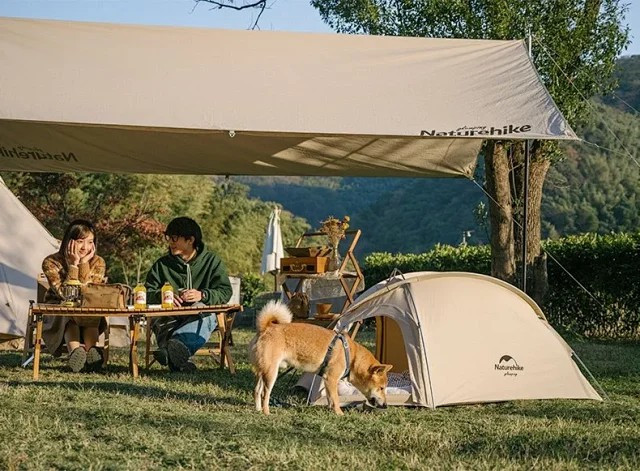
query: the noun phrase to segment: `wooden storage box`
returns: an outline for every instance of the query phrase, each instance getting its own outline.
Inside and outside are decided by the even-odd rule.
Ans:
[[[327,246],[314,246],[310,247],[288,247],[284,249],[290,257],[322,257],[326,256],[330,253],[331,249]]]
[[[327,267],[328,257],[286,257],[281,259],[281,270],[283,274],[293,275],[294,274],[315,274],[324,273]]]

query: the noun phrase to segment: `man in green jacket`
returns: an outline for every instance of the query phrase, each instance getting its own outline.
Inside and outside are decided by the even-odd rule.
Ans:
[[[162,300],[161,287],[168,281],[173,287],[175,306],[190,306],[199,303],[206,305],[224,304],[228,302],[232,294],[232,290],[225,266],[219,257],[206,249],[202,240],[202,232],[200,227],[192,218],[180,217],[170,221],[165,231],[165,239],[168,244],[169,253],[156,261],[146,277],[147,298],[149,304],[159,304]],[[195,370],[195,365],[188,360],[200,347],[206,343],[217,324],[216,317],[209,314],[155,318],[152,326],[159,348],[153,355],[160,364],[169,366],[172,371],[185,371]]]

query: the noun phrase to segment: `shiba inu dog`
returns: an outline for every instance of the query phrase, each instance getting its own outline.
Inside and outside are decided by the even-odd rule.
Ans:
[[[285,304],[272,301],[265,306],[257,317],[257,334],[250,344],[250,355],[257,381],[254,392],[255,406],[265,414],[269,414],[269,403],[270,395],[278,374],[279,367],[292,366],[302,371],[321,374],[324,380],[330,407],[339,415],[343,414],[340,405],[338,391],[338,382],[348,370],[348,379],[375,407],[386,407],[387,403],[386,399],[387,373],[393,366],[379,363],[372,353],[361,345],[344,335],[350,351],[348,369],[346,359],[345,350],[342,341],[333,342],[336,332],[314,325],[302,323],[291,323],[292,314]],[[331,353],[327,355],[330,344],[334,344]]]

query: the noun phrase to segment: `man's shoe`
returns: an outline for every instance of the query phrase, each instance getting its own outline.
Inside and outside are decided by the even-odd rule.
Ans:
[[[168,361],[171,371],[183,371],[188,363],[189,363],[190,353],[187,347],[183,343],[176,339],[171,338],[167,343]]]
[[[152,353],[154,358],[159,364],[163,366],[167,366],[169,362],[169,358],[167,349],[162,347],[161,347]]]
[[[85,367],[87,360],[87,353],[83,347],[78,347],[69,354],[68,363],[72,371],[76,373],[81,371]]]
[[[193,363],[194,362],[188,361],[185,365],[181,371],[186,372],[194,372],[197,370],[197,366]]]
[[[95,372],[101,369],[103,365],[103,357],[100,351],[95,347],[91,347],[86,354],[86,367],[87,371],[91,372]]]
[[[175,372],[180,372],[191,373],[196,371],[197,367],[193,362],[189,361],[187,362],[186,362],[182,368],[175,367],[170,361],[169,366],[170,371]]]

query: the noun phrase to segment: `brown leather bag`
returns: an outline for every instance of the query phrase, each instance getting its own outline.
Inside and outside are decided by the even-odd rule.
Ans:
[[[109,308],[126,309],[127,303],[131,290],[129,286],[122,284],[106,284],[90,283],[82,288],[82,298],[81,307],[96,308]]]
[[[86,308],[105,308],[126,309],[131,289],[129,286],[122,284],[107,284],[89,283],[81,289],[82,296],[81,307]],[[84,317],[74,316],[74,320],[79,326],[86,327],[98,327],[102,318],[101,316],[91,317]]]
[[[300,292],[297,292],[292,295],[288,305],[289,309],[292,313],[294,318],[299,319],[305,319],[309,317],[309,312],[310,306],[308,294]]]

